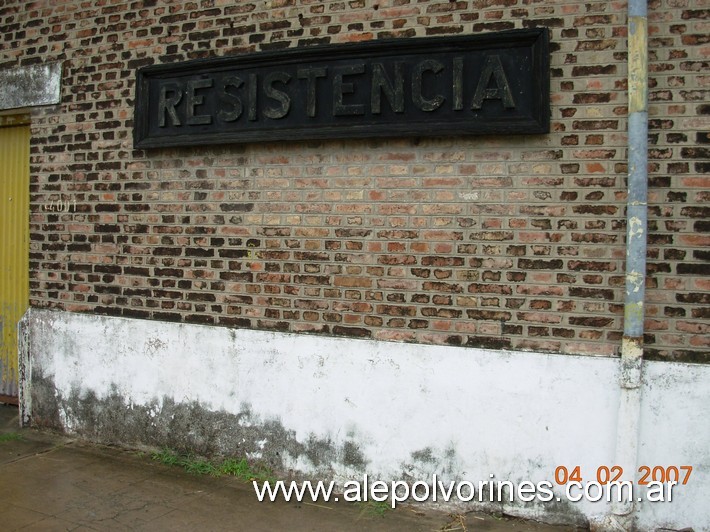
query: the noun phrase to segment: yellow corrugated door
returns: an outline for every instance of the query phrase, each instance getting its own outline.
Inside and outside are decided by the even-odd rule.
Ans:
[[[30,133],[28,125],[0,127],[0,341],[0,401],[11,402],[17,397],[18,388],[17,324],[28,307],[29,295],[29,145]]]

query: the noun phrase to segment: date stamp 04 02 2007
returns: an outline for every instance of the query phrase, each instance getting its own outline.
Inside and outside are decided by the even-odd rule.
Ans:
[[[652,467],[643,465],[638,468],[639,481],[638,479],[638,485],[643,486],[649,485],[650,482],[672,482],[683,485],[687,485],[694,467],[688,465],[674,466],[656,466]],[[601,485],[620,481],[623,475],[624,471],[621,466],[615,465],[610,467],[606,466],[599,466],[596,470],[596,481]],[[580,466],[575,466],[570,469],[562,465],[556,467],[554,476],[555,482],[559,485],[563,485],[569,482],[583,482]]]

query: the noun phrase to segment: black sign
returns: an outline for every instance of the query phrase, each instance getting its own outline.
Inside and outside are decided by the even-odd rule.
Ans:
[[[549,132],[549,63],[547,29],[529,29],[460,37],[394,40],[285,50],[148,67],[138,71],[134,139],[137,148],[261,141],[390,136],[429,136],[471,134],[536,134]]]

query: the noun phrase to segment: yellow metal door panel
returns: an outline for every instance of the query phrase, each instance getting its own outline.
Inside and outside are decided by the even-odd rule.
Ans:
[[[28,307],[29,297],[29,142],[30,137],[29,126],[24,125],[11,127],[0,127],[0,341],[0,395],[4,401],[11,397],[17,397],[18,385],[17,324]]]

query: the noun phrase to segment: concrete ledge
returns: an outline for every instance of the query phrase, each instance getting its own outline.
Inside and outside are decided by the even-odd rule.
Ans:
[[[431,346],[256,331],[32,310],[23,318],[21,366],[23,416],[35,425],[48,426],[109,444],[164,446],[207,454],[246,456],[265,460],[285,474],[340,481],[363,478],[416,481],[429,479],[481,481],[553,481],[557,466],[580,467],[585,480],[595,480],[599,466],[612,467],[619,396],[617,359],[484,350],[445,346]],[[635,515],[642,529],[697,527],[710,521],[710,509],[701,496],[708,484],[710,427],[704,413],[710,397],[710,368],[702,365],[645,363],[639,466],[694,465],[692,481],[678,488],[673,503],[643,503]],[[611,511],[607,502],[568,502],[558,485],[550,502],[476,503],[469,507],[491,509],[553,523],[584,524]]]
[[[62,65],[60,61],[23,67],[19,67],[6,70],[0,70],[0,110],[18,109],[38,106],[58,104],[61,100],[61,87]]]

